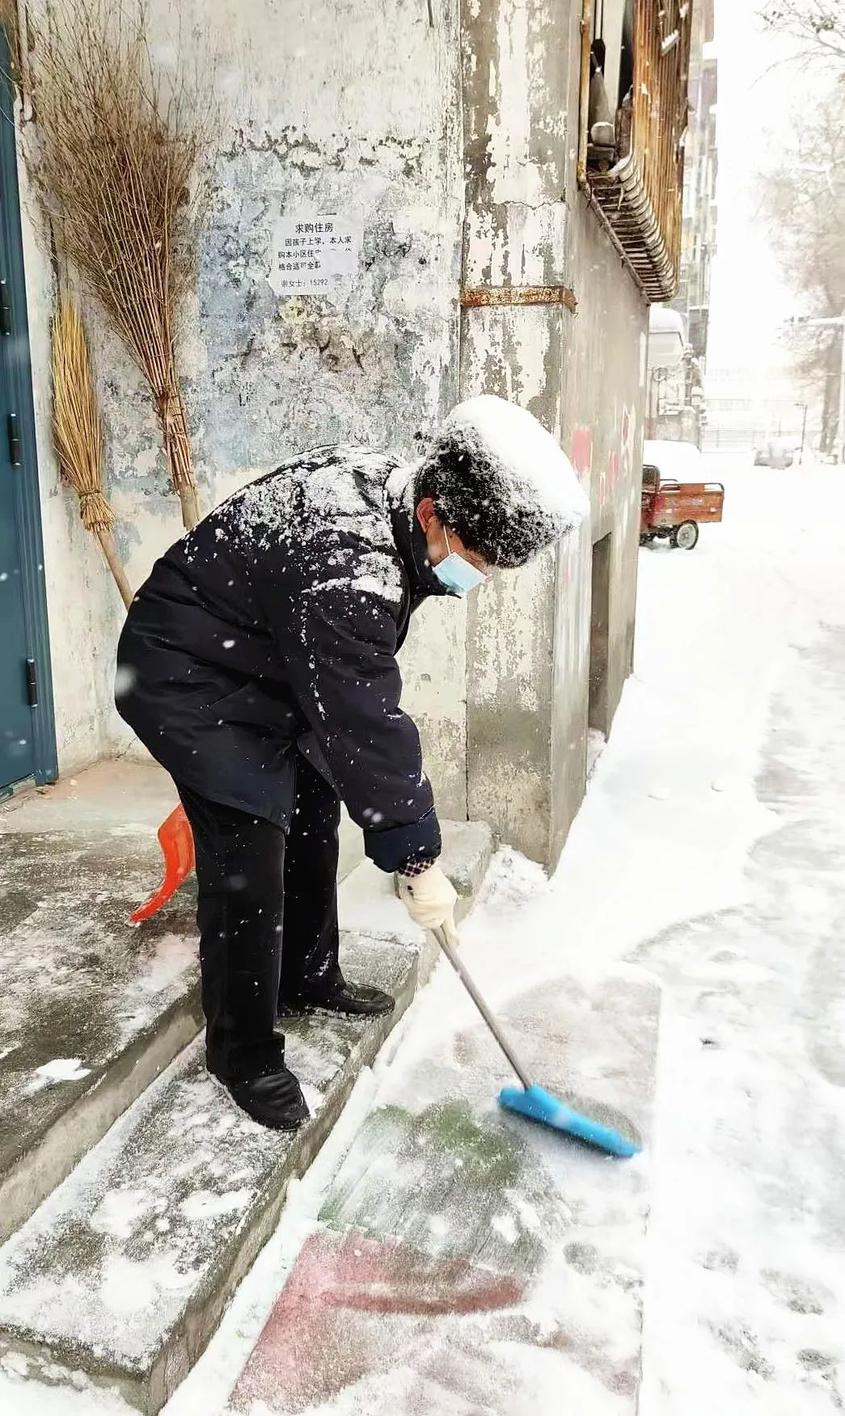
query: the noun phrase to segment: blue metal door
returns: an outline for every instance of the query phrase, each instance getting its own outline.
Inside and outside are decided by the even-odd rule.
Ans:
[[[0,365],[0,517],[0,790],[18,781],[34,775],[35,763],[31,698],[38,688],[33,677],[35,666],[29,651],[24,600],[22,541],[18,524],[15,480],[20,474],[20,438],[15,426],[17,418],[5,369]],[[8,283],[0,274],[0,298],[7,300]],[[3,334],[4,343],[11,337]]]
[[[17,783],[29,779],[41,782],[56,780],[57,771],[52,704],[34,422],[17,174],[14,104],[8,81],[9,57],[4,34],[0,28],[0,797]]]

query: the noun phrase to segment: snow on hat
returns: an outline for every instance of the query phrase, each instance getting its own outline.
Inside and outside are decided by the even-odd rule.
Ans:
[[[513,568],[522,565],[582,522],[589,512],[589,504],[572,465],[554,437],[530,413],[515,404],[492,395],[482,395],[458,404],[446,419],[422,465],[417,485],[421,494],[432,496],[439,518],[455,531],[469,548],[480,553],[490,564]]]

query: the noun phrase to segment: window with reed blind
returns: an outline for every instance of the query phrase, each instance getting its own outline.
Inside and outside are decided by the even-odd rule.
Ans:
[[[692,0],[583,0],[582,42],[581,123],[578,179],[648,301],[668,301],[677,293],[680,266],[684,144],[688,112],[688,85]]]

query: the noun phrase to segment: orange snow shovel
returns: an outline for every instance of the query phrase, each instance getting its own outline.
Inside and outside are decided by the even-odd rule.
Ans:
[[[151,917],[168,901],[195,867],[195,851],[192,830],[181,803],[170,814],[159,827],[157,834],[164,858],[164,877],[160,886],[146,902],[133,912],[130,917],[131,923],[139,923]]]

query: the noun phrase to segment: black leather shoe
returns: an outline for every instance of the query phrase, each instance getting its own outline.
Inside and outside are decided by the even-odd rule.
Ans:
[[[280,1016],[288,1016],[300,1013],[321,1010],[354,1016],[379,1016],[389,1014],[395,1008],[395,999],[384,991],[371,986],[350,984],[344,981],[305,989],[294,999],[287,1000],[279,1009]]]
[[[240,1108],[259,1124],[271,1129],[286,1131],[295,1131],[308,1119],[310,1114],[297,1078],[284,1066],[280,1071],[248,1080],[230,1080],[219,1078]]]

